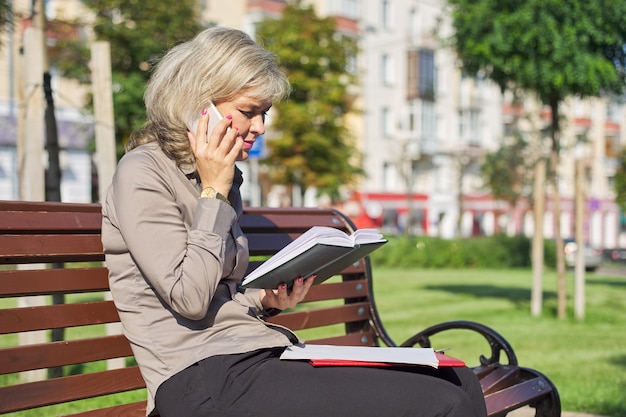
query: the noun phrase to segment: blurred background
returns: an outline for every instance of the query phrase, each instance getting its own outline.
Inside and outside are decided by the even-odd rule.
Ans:
[[[576,192],[582,193],[584,240],[591,247],[617,259],[626,243],[625,220],[618,202],[621,158],[626,112],[621,91],[602,78],[602,68],[584,69],[567,48],[584,50],[588,36],[575,28],[571,45],[557,40],[542,50],[542,39],[524,28],[524,19],[514,24],[533,39],[523,45],[523,37],[507,28],[505,18],[542,3],[537,1],[517,2],[515,8],[495,1],[488,20],[462,1],[416,0],[219,1],[203,0],[118,1],[114,0],[8,0],[2,7],[3,25],[0,54],[0,199],[50,199],[44,184],[32,178],[36,169],[58,169],[60,201],[97,202],[113,168],[104,166],[96,145],[97,126],[113,129],[117,159],[131,131],[143,124],[142,92],[150,70],[162,52],[207,26],[218,24],[243,29],[278,54],[295,88],[291,99],[271,111],[267,133],[257,144],[249,161],[240,164],[245,173],[244,200],[251,206],[336,206],[352,217],[359,226],[377,226],[388,234],[407,234],[449,238],[506,234],[532,237],[537,221],[533,211],[540,187],[543,218],[540,231],[546,239],[575,237]],[[94,41],[105,41],[110,44],[111,88],[107,94],[94,94]],[[468,27],[474,28],[477,39],[495,36],[484,31],[498,21],[513,43],[500,39],[501,51],[492,49],[489,66],[479,61]],[[552,72],[562,71],[562,80],[542,85],[545,70],[538,68],[532,84],[512,73],[526,71],[523,52],[552,62]],[[565,2],[560,6],[585,15],[611,16],[611,2],[598,2],[581,11]],[[95,116],[94,106],[111,93],[114,125]],[[538,16],[529,19],[539,33],[565,32],[569,16],[555,27]],[[38,66],[51,75],[48,97],[36,88],[40,74],[28,75]],[[28,30],[40,27],[44,42],[29,41]],[[546,161],[545,180],[538,179],[538,161]],[[58,168],[50,164],[49,149],[58,151]],[[623,72],[619,57],[612,52],[615,73]],[[573,74],[570,85],[566,74],[578,65],[582,74]],[[551,100],[556,90],[558,108]],[[49,110],[54,103],[51,128]],[[514,56],[511,45],[521,48]]]

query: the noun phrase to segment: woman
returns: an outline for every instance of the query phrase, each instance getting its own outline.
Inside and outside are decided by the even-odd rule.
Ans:
[[[243,208],[239,191],[243,179],[234,162],[246,159],[256,138],[264,133],[264,119],[273,102],[287,96],[290,88],[273,55],[255,43],[242,31],[213,27],[200,33],[197,37],[170,50],[158,64],[145,93],[148,121],[142,129],[134,133],[120,162],[103,206],[103,238],[112,296],[148,389],[148,414],[158,412],[162,416],[291,416],[485,416],[484,400],[475,376],[467,368],[423,373],[365,368],[315,368],[305,363],[279,360],[283,348],[299,341],[290,330],[266,323],[264,318],[294,306],[305,297],[314,277],[298,278],[290,290],[283,285],[276,290],[241,290],[238,285],[248,265],[247,242],[237,222]],[[208,113],[213,102],[224,118],[215,125],[216,116]],[[214,129],[207,133],[209,119],[213,119]]]

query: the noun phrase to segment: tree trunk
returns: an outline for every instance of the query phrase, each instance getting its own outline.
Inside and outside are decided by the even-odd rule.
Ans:
[[[532,272],[531,307],[531,316],[539,316],[542,311],[542,302],[543,288],[542,281],[544,265],[544,252],[543,225],[545,206],[545,195],[544,191],[546,171],[545,159],[542,156],[536,163],[535,168],[533,205],[534,217],[534,231],[532,243],[532,258],[531,256]]]
[[[550,181],[552,185],[553,197],[553,214],[554,234],[556,246],[557,292],[557,300],[558,304],[557,311],[557,315],[560,320],[566,318],[566,292],[565,269],[564,246],[561,231],[560,219],[561,215],[560,200],[560,195],[558,185],[559,180],[558,171],[560,144],[559,107],[559,103],[557,99],[550,99],[550,106],[552,113],[552,123],[550,128],[551,138],[550,168],[551,170]]]

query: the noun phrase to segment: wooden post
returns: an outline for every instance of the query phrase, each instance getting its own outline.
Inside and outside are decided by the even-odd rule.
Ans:
[[[23,57],[21,61],[23,76],[19,96],[21,100],[19,107],[17,147],[19,192],[19,199],[29,201],[45,201],[44,133],[44,124],[45,104],[43,90],[43,77],[45,61],[43,26],[39,19],[34,19],[33,25],[25,30],[24,39]],[[33,344],[45,342],[47,334],[43,331],[20,333],[19,338],[19,345]],[[21,297],[18,301],[18,307],[28,307],[45,304],[45,296]],[[30,381],[46,379],[46,369],[24,372],[20,375],[26,380]],[[36,15],[41,15],[42,11],[35,11]],[[40,269],[45,266],[39,265]]]
[[[114,120],[112,92],[112,83],[110,53],[110,44],[105,41],[97,41],[92,44],[91,51],[91,63],[92,83],[94,102],[94,113],[96,146],[95,159],[98,176],[99,201],[103,201],[113,176],[116,165],[116,154]],[[107,369],[113,369],[123,368],[125,364],[125,358],[116,358],[107,360]],[[121,323],[109,323],[105,326],[107,335],[122,334]],[[108,291],[105,297],[110,300],[112,295]]]
[[[116,151],[114,121],[110,51],[110,44],[105,41],[93,42],[91,49],[91,66],[94,103],[95,134],[96,144],[96,163],[98,175],[99,200],[103,201],[112,178],[116,165]]]
[[[539,316],[542,311],[542,292],[543,294],[542,280],[544,264],[544,258],[543,225],[545,201],[544,188],[546,172],[545,159],[540,159],[536,164],[535,168],[534,189],[534,233],[532,243],[532,270],[531,309],[532,316]]]
[[[574,301],[575,317],[580,320],[585,319],[585,249],[583,228],[584,226],[584,213],[585,209],[584,205],[584,165],[582,157],[575,160],[575,237],[577,248],[576,254],[575,273]]]
[[[35,201],[43,201],[45,197],[45,183],[44,154],[43,150],[44,144],[44,117],[45,107],[42,84],[43,76],[43,58],[41,52],[43,45],[42,29],[33,26],[25,29],[23,69],[25,76],[22,95],[24,99],[20,106],[21,115],[18,120],[18,131],[19,135],[17,143],[18,162],[19,196],[20,200]]]

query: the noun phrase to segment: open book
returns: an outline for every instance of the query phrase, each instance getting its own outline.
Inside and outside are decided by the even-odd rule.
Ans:
[[[387,242],[377,229],[360,229],[349,235],[339,229],[323,226],[314,226],[266,261],[244,278],[242,288],[255,288],[276,289],[280,283],[291,285],[292,281],[299,277],[306,278],[313,275],[317,275],[315,284],[319,284],[332,276],[337,274]]]
[[[284,360],[304,360],[309,362],[314,366],[363,366],[374,367],[415,365],[428,366],[435,368],[450,366],[454,367],[465,366],[464,362],[429,348],[384,347],[315,345],[302,344],[287,347],[280,358]]]

